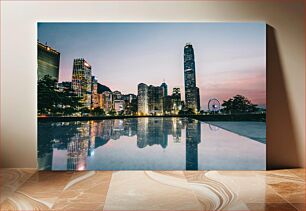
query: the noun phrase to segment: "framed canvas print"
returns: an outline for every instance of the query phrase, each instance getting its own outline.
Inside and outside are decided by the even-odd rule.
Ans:
[[[258,22],[242,23],[229,23],[201,22],[137,23],[97,22],[93,23],[39,22],[37,26],[38,31],[37,54],[38,136],[38,164],[40,170],[266,170],[266,24]]]

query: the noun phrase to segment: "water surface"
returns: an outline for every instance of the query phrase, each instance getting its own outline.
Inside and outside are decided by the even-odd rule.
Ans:
[[[266,145],[255,141],[249,138],[227,131],[215,126],[189,118],[159,118],[152,117],[148,118],[137,118],[104,120],[84,121],[62,122],[38,122],[38,164],[40,169],[59,170],[250,170],[264,170],[266,167]]]

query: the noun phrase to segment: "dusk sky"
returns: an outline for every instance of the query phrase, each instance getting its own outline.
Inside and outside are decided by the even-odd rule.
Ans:
[[[106,85],[113,91],[118,90],[125,94],[132,93],[137,95],[137,85],[142,82],[151,85],[160,85],[164,80],[168,85],[168,93],[172,94],[172,87],[180,87],[184,100],[184,79],[183,52],[185,44],[189,42],[193,45],[195,53],[196,75],[196,82],[200,90],[201,109],[207,109],[207,104],[210,98],[216,98],[221,102],[237,94],[244,95],[256,104],[266,104],[266,27],[265,23],[38,23],[38,40],[49,45],[61,53],[60,64],[60,81],[72,81],[73,58],[84,58],[92,67],[92,74],[97,77],[99,83]]]

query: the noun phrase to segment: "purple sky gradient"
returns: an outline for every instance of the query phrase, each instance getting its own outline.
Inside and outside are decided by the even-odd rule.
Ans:
[[[168,85],[170,95],[173,87],[180,87],[184,99],[184,90],[183,55],[184,45],[188,42],[192,43],[195,53],[197,85],[200,89],[201,107],[205,109],[210,98],[216,98],[221,102],[237,94],[241,94],[247,97],[255,104],[266,105],[266,25],[262,23],[38,23],[38,40],[43,43],[47,42],[52,47],[61,52],[60,73],[60,81],[71,81],[73,61],[74,58],[85,58],[92,66],[92,72],[97,78],[99,82],[111,88],[112,91],[118,90],[125,94],[132,93],[137,94],[137,85],[141,82],[154,85],[160,85],[164,80]]]

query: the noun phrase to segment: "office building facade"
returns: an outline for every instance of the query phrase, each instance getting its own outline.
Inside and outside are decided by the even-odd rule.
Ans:
[[[181,102],[181,95],[180,88],[175,87],[174,89],[173,87],[172,98],[172,108],[173,112],[177,114],[179,110],[181,110],[182,107]]]
[[[60,57],[60,53],[54,49],[49,46],[43,44],[39,42],[37,44],[37,74],[38,80],[42,79],[44,76],[48,75],[53,79],[57,81],[59,80],[59,71]]]
[[[81,101],[80,101],[83,105],[85,107],[89,109],[90,109],[91,105],[92,80],[91,67],[91,66],[85,59],[82,58],[78,59],[74,59],[73,65],[72,84],[72,88],[77,96],[81,98]]]
[[[165,96],[163,97],[168,96],[168,87],[166,83],[164,82],[163,82],[160,87],[161,87],[163,91],[163,96]]]
[[[113,104],[113,96],[111,92],[107,91],[106,91],[102,93],[102,107],[106,113],[107,112],[108,112],[112,110]]]
[[[196,82],[195,63],[194,50],[192,45],[189,43],[187,43],[184,48],[184,72],[185,92],[185,104],[187,109],[191,109],[194,112],[198,112],[200,109],[200,99],[199,90],[196,86]]]
[[[92,92],[91,101],[91,107],[94,109],[99,107],[99,103],[98,88],[98,82],[96,78],[94,77],[96,76],[92,76],[92,86],[91,90],[92,88],[91,94]]]
[[[125,107],[125,101],[123,100],[114,100],[113,103],[114,110],[118,113],[124,111]]]
[[[155,114],[153,115],[163,114],[163,94],[164,96],[163,88],[159,86],[155,86],[151,85],[148,88],[148,104],[149,114]]]
[[[149,109],[148,108],[148,86],[146,84],[142,83],[141,82],[138,86],[138,93],[137,97],[138,101],[138,114],[143,115],[149,114],[148,113]]]

